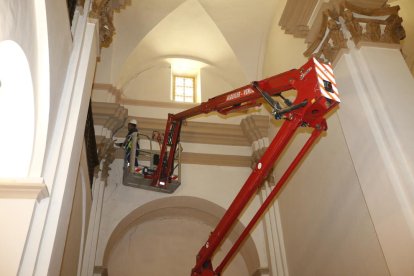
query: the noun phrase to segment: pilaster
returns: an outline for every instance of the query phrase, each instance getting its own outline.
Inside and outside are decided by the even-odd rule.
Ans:
[[[323,11],[320,29],[311,41],[305,56],[315,56],[325,62],[332,62],[341,96],[341,105],[337,113],[359,184],[390,274],[395,275],[414,275],[414,265],[408,256],[414,255],[414,149],[411,142],[414,136],[408,118],[414,117],[414,111],[410,105],[414,100],[412,89],[414,81],[401,53],[400,40],[405,39],[405,32],[401,24],[403,19],[398,15],[399,7],[384,6],[376,9],[359,7],[349,2],[341,2]]]

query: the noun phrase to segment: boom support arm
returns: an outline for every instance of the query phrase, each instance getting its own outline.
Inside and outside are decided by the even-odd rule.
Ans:
[[[327,129],[326,122],[324,116],[340,102],[332,69],[330,65],[319,63],[315,58],[311,58],[306,64],[301,67],[242,87],[216,97],[212,98],[198,106],[176,114],[169,114],[163,143],[160,154],[160,163],[153,177],[153,186],[159,186],[168,185],[173,172],[174,157],[177,145],[179,141],[182,121],[200,114],[216,111],[223,114],[250,108],[261,104],[262,97],[273,109],[272,113],[275,119],[286,119],[277,134],[221,220],[204,245],[197,256],[196,264],[192,271],[192,276],[203,275],[219,275],[228,261],[248,234],[250,230],[280,189],[294,169],[322,131]],[[267,176],[283,150],[292,138],[296,130],[301,126],[315,128],[310,138],[264,203],[221,264],[214,270],[211,263],[211,258],[240,214]],[[282,92],[293,89],[297,90],[296,99],[292,102],[282,96]],[[284,107],[272,98],[272,96],[278,96],[284,101]]]

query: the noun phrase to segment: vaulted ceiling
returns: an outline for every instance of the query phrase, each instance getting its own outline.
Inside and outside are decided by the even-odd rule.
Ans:
[[[314,19],[315,15],[313,11],[315,6],[332,5],[340,0],[257,0],[253,1],[249,0],[152,0],[126,1],[118,0],[112,2],[124,2],[124,8],[113,14],[113,24],[116,31],[109,49],[103,50],[103,58],[107,60],[105,65],[100,67],[107,67],[107,79],[118,88],[122,89],[143,72],[155,67],[170,66],[172,58],[186,58],[198,61],[200,67],[206,66],[211,68],[232,86],[236,87],[244,84],[249,81],[262,77],[263,59],[269,32],[273,22],[278,22],[287,33],[309,39],[309,28],[307,24]],[[409,15],[408,9],[413,8],[414,4],[411,0],[369,0],[357,1],[349,0],[356,4],[371,8],[384,6],[388,3],[392,5],[401,5],[405,7],[400,13],[404,20],[403,24],[407,33],[407,38],[402,42],[404,54],[409,65],[414,68],[414,47],[410,47],[414,39],[414,20]],[[274,21],[276,9],[285,8],[280,21]]]
[[[168,1],[158,0],[142,0],[138,1],[132,1],[130,6],[114,15],[114,26],[116,30],[112,46],[112,80],[120,89],[139,73],[153,66],[160,66],[166,63],[169,58],[182,57],[197,60],[209,66],[213,66],[217,71],[222,73],[232,83],[236,85],[243,84],[247,80],[256,79],[260,74],[261,66],[261,58],[277,1],[271,0],[259,0],[255,1],[245,0],[172,0]]]

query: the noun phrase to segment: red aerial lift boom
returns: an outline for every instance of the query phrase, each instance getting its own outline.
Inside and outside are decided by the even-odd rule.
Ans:
[[[269,205],[295,168],[322,132],[328,128],[324,116],[340,102],[331,65],[318,62],[317,58],[312,58],[299,69],[294,69],[286,72],[242,87],[208,100],[195,107],[176,114],[169,114],[162,146],[159,158],[159,164],[153,175],[152,186],[161,188],[169,185],[173,178],[174,160],[177,145],[180,139],[180,132],[183,120],[204,113],[216,111],[222,114],[238,111],[261,105],[262,97],[273,108],[272,115],[277,119],[285,120],[266,151],[256,165],[247,180],[205,244],[201,248],[197,256],[195,265],[191,272],[192,276],[220,275],[226,265],[257,221]],[[211,262],[212,256],[248,202],[266,178],[274,164],[299,127],[305,127],[314,128],[311,135],[269,195],[239,238],[218,267],[214,269]],[[281,93],[293,89],[297,91],[296,97],[292,102]],[[271,96],[277,96],[283,101],[282,105]]]

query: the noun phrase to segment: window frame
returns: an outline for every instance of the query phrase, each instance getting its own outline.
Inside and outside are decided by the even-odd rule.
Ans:
[[[191,75],[185,75],[177,74],[173,74],[173,90],[172,97],[174,102],[181,103],[195,103],[196,101],[196,77]],[[192,91],[191,101],[185,101],[186,98],[189,98],[189,96],[186,97],[185,94],[185,90],[183,93],[182,98],[183,96],[183,101],[180,101],[176,100],[176,91],[177,87],[176,84],[176,80],[177,78],[192,79],[193,84]],[[179,86],[184,88],[187,86],[183,85],[185,86]]]

